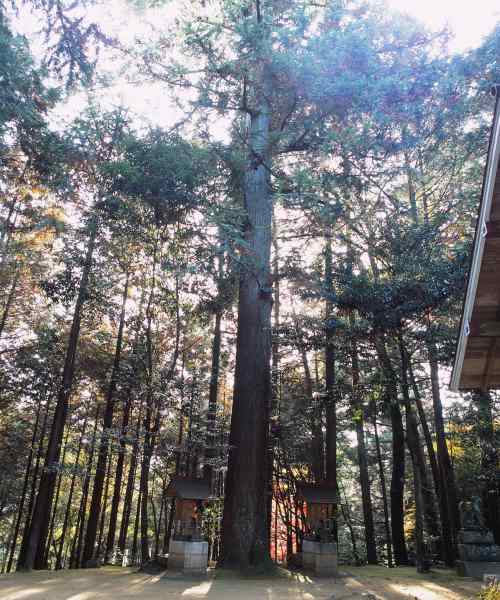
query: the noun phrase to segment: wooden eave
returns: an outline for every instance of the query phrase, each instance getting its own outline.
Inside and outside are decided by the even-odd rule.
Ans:
[[[500,167],[499,163],[500,149],[500,115],[498,85],[494,91],[496,99],[493,124],[491,133],[478,218],[474,240],[472,260],[468,279],[467,290],[464,302],[460,329],[450,387],[453,391],[479,389],[500,389]]]
[[[297,495],[298,499],[303,500],[307,503],[312,504],[338,504],[338,496],[335,487],[327,483],[320,483],[312,484],[303,482],[305,483],[297,483]]]
[[[208,481],[204,479],[173,476],[166,489],[165,496],[172,498],[174,497],[183,500],[207,500],[210,496],[210,485]]]

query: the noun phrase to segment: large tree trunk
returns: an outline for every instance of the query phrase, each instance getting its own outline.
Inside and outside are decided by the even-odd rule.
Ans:
[[[269,562],[267,525],[268,459],[268,419],[271,394],[270,370],[272,283],[270,275],[270,260],[272,213],[272,199],[270,193],[269,174],[270,109],[269,105],[270,79],[265,64],[262,68],[259,108],[250,116],[250,154],[245,175],[244,198],[246,217],[245,254],[240,277],[234,394],[230,436],[230,446],[223,519],[222,547],[223,563],[244,568]]]
[[[43,564],[35,564],[35,556],[43,556],[46,543],[46,537],[43,533],[51,512],[57,473],[57,467],[60,455],[62,439],[67,416],[69,399],[73,384],[75,363],[79,337],[82,312],[87,295],[87,291],[92,263],[92,259],[97,232],[97,221],[93,218],[89,224],[89,236],[86,255],[71,327],[61,382],[46,455],[33,514],[26,551],[23,561],[18,567],[25,570],[29,570],[33,568],[43,568]]]
[[[100,514],[102,508],[101,504],[108,457],[109,439],[109,433],[113,426],[114,396],[119,375],[125,320],[126,305],[128,293],[129,273],[127,270],[123,293],[119,324],[112,371],[106,397],[106,402],[103,421],[103,430],[100,443],[89,516],[86,533],[82,559],[82,567],[94,566],[94,556],[96,537]]]

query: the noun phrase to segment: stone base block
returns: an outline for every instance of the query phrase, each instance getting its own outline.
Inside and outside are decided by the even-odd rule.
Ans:
[[[500,562],[500,547],[493,544],[458,544],[458,551],[460,559],[464,561],[477,562]]]
[[[494,575],[500,575],[500,562],[483,562],[462,560],[457,562],[457,572],[459,576],[465,576],[479,579],[483,579],[485,574]]]
[[[494,544],[493,532],[488,531],[462,530],[458,531],[458,540],[460,544]]]
[[[328,543],[303,540],[302,555],[303,567],[313,571],[316,575],[321,576],[335,577],[338,573],[338,562],[337,545],[334,543]]]
[[[205,574],[208,566],[208,542],[199,541],[193,542],[189,541],[171,540],[169,547],[168,568],[175,570],[181,570],[187,574]]]

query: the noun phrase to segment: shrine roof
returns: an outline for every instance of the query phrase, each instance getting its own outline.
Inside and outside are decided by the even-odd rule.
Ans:
[[[338,503],[338,495],[333,485],[326,483],[319,483],[315,484],[307,483],[299,483],[297,486],[297,493],[298,497],[311,504],[334,504]]]
[[[199,478],[190,478],[177,476],[173,476],[169,483],[166,490],[166,496],[178,498],[185,500],[205,500],[209,498],[210,494],[210,485],[207,480]]]

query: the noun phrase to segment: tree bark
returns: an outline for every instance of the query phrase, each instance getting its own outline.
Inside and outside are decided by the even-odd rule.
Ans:
[[[326,416],[326,479],[335,490],[337,486],[337,427],[336,404],[335,381],[335,356],[334,337],[333,314],[333,302],[327,294],[325,306],[325,392]],[[325,257],[325,287],[326,293],[331,294],[333,287],[332,256],[331,235],[328,231],[326,236]]]
[[[22,268],[18,267],[15,272],[13,279],[6,302],[2,313],[2,317],[0,321],[0,338],[1,338],[8,318],[14,297],[15,292],[19,281]]]
[[[364,425],[364,408],[362,399],[360,396],[360,388],[359,365],[356,339],[352,336],[351,345],[351,355],[353,398],[352,406],[357,440],[357,453],[359,469],[359,475],[362,497],[362,503],[364,523],[367,559],[368,564],[376,564],[378,563],[376,546],[370,481],[368,469],[367,450],[366,452]],[[351,326],[354,326],[354,317],[351,313],[350,318]]]
[[[443,483],[444,494],[446,498],[448,521],[453,542],[454,556],[456,556],[457,533],[460,528],[460,519],[458,507],[458,497],[455,476],[447,444],[444,424],[443,411],[440,394],[439,377],[439,367],[437,357],[437,350],[434,343],[431,340],[428,344],[428,352],[431,380],[431,384],[434,414],[438,463]]]
[[[420,494],[422,498],[422,509],[427,529],[431,537],[437,540],[440,536],[440,532],[432,487],[429,482],[427,467],[420,438],[417,419],[411,403],[409,392],[410,386],[408,377],[410,362],[409,356],[404,344],[402,333],[399,336],[399,343],[401,358],[402,388],[404,402],[406,408],[410,407],[410,411],[406,410],[406,422],[411,426],[412,432],[406,431],[408,447],[414,461],[419,470],[419,476],[418,481],[421,485]]]
[[[401,357],[401,384],[405,406],[406,420],[406,432],[407,442],[411,457],[414,483],[415,519],[415,541],[416,561],[417,571],[420,573],[426,572],[428,568],[426,564],[424,538],[424,485],[422,468],[423,458],[418,431],[418,427],[415,415],[412,408],[409,395],[408,366],[409,362],[407,353],[404,347],[402,336],[403,335],[399,334],[399,345]]]
[[[121,427],[120,443],[120,447],[117,460],[113,489],[112,501],[109,520],[106,545],[105,562],[107,562],[115,544],[116,533],[116,529],[122,484],[125,455],[126,447],[124,439],[127,433],[130,417],[132,402],[132,393],[130,389],[128,395],[124,408]],[[126,493],[125,498],[128,498]]]
[[[393,567],[393,561],[391,535],[391,531],[390,524],[386,482],[384,466],[383,462],[377,423],[377,413],[375,403],[373,409],[373,422],[375,443],[377,458],[377,462],[378,466],[383,505],[385,534],[386,538],[387,560],[389,567]]]
[[[489,391],[479,390],[474,392],[473,397],[478,409],[478,427],[479,441],[481,452],[482,503],[486,526],[493,532],[495,543],[500,545],[500,475],[498,467],[498,449],[496,443],[492,407],[492,400]]]
[[[63,469],[59,474],[55,494],[54,503],[49,530],[48,528],[47,543],[43,555],[37,558],[36,561],[43,565],[42,569],[47,569],[51,543],[56,520],[62,479],[64,475]],[[68,429],[64,440],[62,457],[61,461],[61,465],[64,469],[65,459],[68,445],[69,433]]]
[[[82,567],[94,566],[94,556],[97,531],[101,509],[102,496],[108,458],[109,438],[109,433],[112,428],[115,401],[114,397],[119,376],[125,318],[129,279],[129,274],[127,270],[123,293],[119,324],[112,371],[106,397],[106,402],[103,420],[103,429],[100,443],[89,515],[83,551],[82,562]]]
[[[407,549],[404,534],[404,494],[405,472],[405,437],[402,416],[397,393],[397,379],[387,351],[383,335],[378,335],[375,339],[377,353],[384,375],[384,384],[386,392],[386,398],[389,405],[389,413],[392,431],[392,471],[390,488],[391,508],[391,527],[394,557],[396,565],[408,565]]]
[[[92,437],[91,446],[87,460],[86,471],[83,483],[81,499],[78,513],[77,524],[70,555],[70,568],[79,568],[80,564],[82,543],[84,531],[88,494],[94,457],[100,409],[100,405],[97,403]]]
[[[142,411],[139,410],[135,435],[129,469],[123,506],[123,510],[118,541],[118,546],[122,555],[125,550],[127,540],[130,517],[132,509],[133,495],[138,461],[139,447],[139,441],[140,425],[142,417]]]
[[[43,450],[45,435],[47,430],[48,418],[53,397],[49,397],[46,407],[38,444],[37,454],[32,479],[30,493],[30,497],[26,514],[20,551],[18,557],[16,569],[19,570],[23,570],[20,565],[24,564],[24,559],[26,552],[28,542],[34,503],[36,495],[36,488],[40,466],[43,455]]]
[[[29,478],[31,474],[34,450],[38,430],[41,408],[41,402],[38,403],[35,421],[28,458],[20,501],[14,528],[13,531],[9,556],[6,568],[6,573],[10,572],[12,565],[23,512],[28,490]],[[28,520],[29,516],[27,514],[26,519]]]
[[[219,253],[218,260],[218,292],[217,305],[215,313],[214,326],[212,342],[211,368],[209,388],[209,393],[207,417],[207,427],[205,441],[205,460],[203,468],[204,477],[210,482],[211,490],[213,487],[213,466],[211,462],[216,458],[216,428],[217,406],[219,383],[221,340],[222,304],[220,281],[221,283],[224,273],[224,255]]]
[[[268,452],[268,419],[271,396],[270,370],[272,283],[270,275],[270,260],[272,213],[272,201],[269,182],[270,106],[270,77],[264,64],[261,76],[258,109],[250,115],[249,155],[244,184],[244,200],[246,216],[245,255],[240,277],[234,391],[230,436],[230,445],[223,519],[222,548],[223,565],[245,567],[270,563],[267,532]]]
[[[445,564],[449,567],[453,566],[455,557],[453,537],[451,533],[451,526],[446,497],[445,486],[439,466],[431,435],[421,397],[419,389],[414,377],[413,370],[410,362],[409,367],[409,374],[419,417],[425,441],[438,504],[441,527],[441,535],[440,552]]]
[[[36,555],[43,555],[45,548],[46,540],[42,533],[44,526],[48,521],[52,506],[58,463],[60,455],[62,439],[67,416],[69,399],[72,390],[77,349],[83,308],[86,298],[97,231],[97,224],[96,219],[91,219],[89,226],[89,236],[86,255],[71,327],[61,382],[46,455],[44,467],[41,477],[28,539],[25,556],[19,567],[26,570],[43,567],[34,563]],[[36,552],[40,546],[41,552]]]
[[[56,562],[55,569],[59,571],[62,567],[62,556],[65,538],[71,512],[73,495],[77,477],[77,473],[82,447],[82,442],[86,432],[87,422],[87,416],[84,422],[79,440],[75,462],[74,471],[72,476],[63,523],[60,542],[56,557]]]

